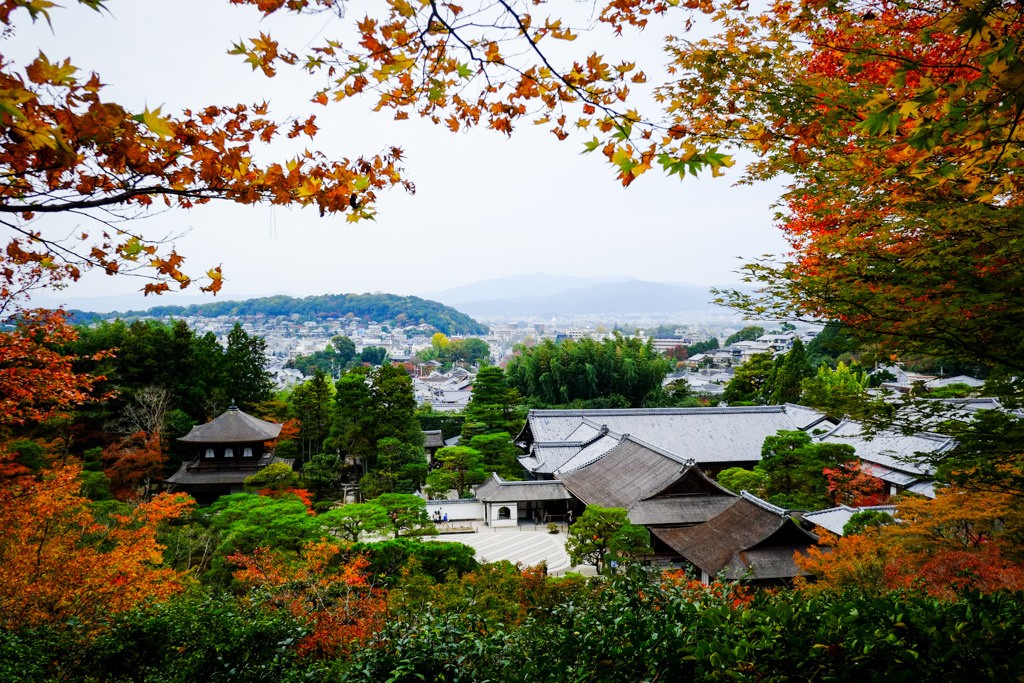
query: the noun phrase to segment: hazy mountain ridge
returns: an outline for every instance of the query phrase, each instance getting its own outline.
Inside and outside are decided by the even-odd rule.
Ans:
[[[183,306],[171,305],[157,306],[144,310],[104,313],[71,311],[74,322],[87,322],[112,318],[151,317],[237,317],[258,315],[275,316],[288,316],[297,315],[309,319],[342,318],[350,314],[356,317],[379,322],[391,322],[404,314],[408,324],[426,323],[447,334],[464,334],[473,335],[486,334],[488,328],[461,311],[438,302],[418,297],[379,293],[306,296],[301,298],[282,295],[249,299],[241,301],[221,301]]]
[[[479,316],[524,315],[546,316],[600,314],[667,314],[687,312],[720,312],[725,310],[711,302],[713,297],[708,286],[662,283],[636,280],[605,282],[538,295],[511,296],[495,299],[460,300],[459,308],[471,315]],[[446,293],[442,292],[437,295],[440,300],[446,300]]]

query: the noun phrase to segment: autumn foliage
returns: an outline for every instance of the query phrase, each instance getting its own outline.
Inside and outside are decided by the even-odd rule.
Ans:
[[[61,625],[73,619],[88,629],[99,628],[109,616],[132,608],[148,600],[166,598],[181,589],[185,578],[162,564],[162,547],[155,538],[160,524],[185,514],[194,503],[188,496],[162,494],[123,513],[112,513],[105,519],[91,509],[90,502],[79,493],[78,468],[67,466],[43,473],[42,477],[23,477],[0,486],[0,567],[0,613],[3,627],[11,629],[42,625]]]
[[[1024,590],[1024,565],[1014,538],[1020,531],[1022,518],[1020,504],[1013,496],[949,488],[938,491],[934,500],[910,496],[898,502],[895,524],[868,528],[862,533],[837,537],[823,531],[821,546],[810,548],[806,556],[796,556],[798,566],[816,577],[813,583],[804,583],[805,590],[816,591],[855,587],[870,592],[881,592],[899,589],[918,590],[931,595],[951,599],[964,591]]]
[[[234,554],[228,559],[241,567],[233,576],[246,588],[258,588],[268,593],[273,604],[308,623],[311,630],[298,646],[301,654],[322,657],[336,657],[344,654],[368,640],[382,626],[386,601],[381,591],[369,585],[367,573],[368,561],[361,556],[347,557],[344,548],[326,539],[304,545],[299,560],[290,560],[263,547],[249,554]]]

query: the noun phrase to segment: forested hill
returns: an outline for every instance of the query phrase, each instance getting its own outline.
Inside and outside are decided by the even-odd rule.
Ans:
[[[72,311],[74,321],[85,323],[102,319],[150,316],[155,317],[216,317],[221,316],[236,317],[256,315],[277,316],[289,316],[296,315],[309,320],[344,317],[350,314],[357,318],[385,323],[400,320],[408,324],[426,323],[446,334],[460,334],[475,335],[487,333],[487,327],[455,309],[437,302],[417,297],[380,293],[311,296],[296,298],[282,295],[238,301],[224,301],[185,306],[157,306],[144,311],[131,311],[100,314]]]

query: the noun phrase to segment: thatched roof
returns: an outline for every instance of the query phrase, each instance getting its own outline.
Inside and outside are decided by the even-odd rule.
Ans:
[[[677,479],[684,466],[682,462],[635,439],[626,438],[587,466],[570,471],[562,471],[557,476],[574,495],[585,503],[610,507],[628,507],[637,501],[652,495]]]
[[[445,442],[441,430],[423,430],[424,440],[424,448],[441,448],[445,446]]]
[[[213,420],[203,425],[194,426],[189,433],[177,440],[188,443],[209,444],[260,442],[276,439],[282,428],[281,424],[266,421],[253,417],[233,406]]]
[[[598,459],[577,470],[563,472],[557,476],[573,494],[586,504],[626,508],[632,523],[646,525],[684,525],[705,522],[726,509],[737,498],[734,494],[722,488],[703,474],[699,468],[680,462],[671,455],[631,437],[625,437],[620,443]]]
[[[692,527],[668,529],[651,529],[652,533],[682,557],[709,575],[714,576],[723,571],[728,579],[746,578],[756,580],[791,578],[801,574],[793,559],[793,554],[816,543],[817,538],[800,527],[785,511],[744,492],[728,509],[706,522]]]

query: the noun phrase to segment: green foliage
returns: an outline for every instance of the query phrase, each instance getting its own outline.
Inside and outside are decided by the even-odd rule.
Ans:
[[[481,681],[786,680],[1012,680],[1024,662],[1024,656],[1016,645],[1024,620],[1024,605],[1016,594],[970,595],[951,603],[902,594],[874,597],[851,593],[835,596],[808,596],[793,592],[757,594],[752,604],[736,606],[728,591],[695,588],[679,583],[656,584],[632,575],[613,578],[609,583],[580,585],[549,608],[532,610],[519,626],[498,619],[502,604],[486,602],[494,617],[484,621],[471,610],[457,611],[425,602],[411,619],[392,620],[375,641],[380,646],[362,649],[340,679],[347,681],[416,680]]]
[[[748,326],[729,336],[725,341],[724,345],[728,346],[740,341],[754,341],[765,334],[764,328],[759,326]]]
[[[505,432],[516,435],[522,427],[523,419],[517,411],[521,398],[516,391],[508,386],[504,371],[496,366],[486,366],[481,368],[473,382],[470,401],[463,412],[464,422],[462,437],[467,440],[476,435],[491,432]]]
[[[274,385],[271,375],[266,369],[269,363],[266,353],[266,343],[263,338],[248,334],[242,327],[240,323],[236,323],[228,336],[228,342],[224,357],[225,390],[233,403],[244,410],[252,410],[257,404],[270,398]]]
[[[766,404],[772,388],[770,380],[774,366],[774,361],[771,353],[762,353],[755,355],[736,369],[733,377],[726,386],[722,399],[731,405]]]
[[[465,420],[463,416],[433,410],[429,403],[417,408],[415,416],[420,425],[422,431],[440,430],[444,439],[448,439],[461,434]]]
[[[848,536],[863,533],[866,529],[891,524],[895,522],[891,514],[880,510],[860,510],[852,515],[843,528],[843,535]]]
[[[716,478],[718,484],[735,493],[739,493],[744,490],[759,496],[763,493],[767,478],[763,470],[756,469],[750,470],[738,467],[731,467],[721,471]]]
[[[841,359],[848,359],[860,350],[862,342],[853,336],[847,327],[835,322],[830,322],[807,344],[807,355],[812,367],[820,367],[823,363],[834,368]]]
[[[416,495],[397,493],[386,493],[368,502],[381,506],[386,510],[394,537],[397,539],[400,535],[417,536],[438,534],[426,511],[426,502]]]
[[[614,338],[598,342],[590,339],[566,340],[558,343],[548,340],[532,348],[521,348],[520,353],[508,364],[507,383],[525,397],[547,405],[568,405],[578,401],[594,407],[613,407],[617,404],[632,407],[642,407],[647,399],[660,390],[661,383],[670,368],[669,362],[654,351],[653,346],[636,338],[627,339],[616,333]]]
[[[317,517],[320,524],[331,534],[354,543],[360,542],[360,536],[378,534],[385,531],[390,531],[392,526],[387,510],[383,506],[372,503],[355,503],[333,508]]]
[[[451,576],[458,577],[479,568],[479,564],[474,558],[475,551],[470,547],[457,542],[424,541],[414,538],[404,537],[382,541],[355,544],[348,550],[349,554],[365,557],[369,562],[368,570],[377,582],[392,586],[408,579],[408,573],[426,577],[433,582],[444,582]]]
[[[44,457],[44,451],[41,445],[34,441],[22,439],[13,441],[6,446],[6,450],[10,453],[14,455],[13,461],[32,472],[37,472],[46,465],[46,461]]]
[[[755,468],[765,474],[764,492],[771,503],[790,509],[815,510],[825,508],[835,504],[828,489],[828,482],[823,472],[824,468],[833,468],[855,460],[854,449],[847,444],[823,443],[812,443],[810,436],[805,432],[780,430],[776,435],[767,437],[762,448],[762,458]]]
[[[231,574],[235,568],[226,558],[233,553],[250,553],[257,548],[267,548],[274,551],[297,554],[303,543],[319,539],[323,533],[319,523],[298,497],[290,494],[272,497],[244,493],[223,496],[208,508],[199,511],[195,515],[205,523],[212,535],[215,546],[209,572],[200,577],[207,584],[228,586],[231,582]]]
[[[651,553],[649,535],[645,528],[630,523],[625,508],[606,508],[589,504],[584,512],[570,528],[566,546],[566,550],[574,564],[590,564],[595,566],[599,574],[603,573],[610,562],[621,563],[634,562],[639,556]]]
[[[447,348],[449,360],[454,363],[461,363],[469,365],[476,365],[487,361],[490,357],[490,347],[484,340],[473,337],[462,339],[455,339],[450,341]]]
[[[807,359],[805,348],[801,340],[797,338],[790,349],[784,356],[780,356],[775,359],[773,371],[770,380],[771,390],[768,399],[769,404],[799,403],[801,397],[803,380],[813,374],[813,369]]]
[[[496,472],[503,478],[507,480],[517,480],[522,478],[523,470],[517,459],[523,452],[512,442],[509,434],[504,431],[474,436],[470,440],[468,446],[481,454],[484,468],[487,472]]]
[[[378,366],[383,364],[387,358],[387,349],[383,347],[371,346],[367,346],[359,353],[359,358],[362,363],[368,364],[374,366]]]
[[[414,416],[416,405],[411,379],[402,368],[388,365],[370,369],[363,367],[356,368],[341,377],[336,386],[336,416],[329,443],[347,454],[361,459],[365,473],[376,469],[377,444],[381,439],[392,438],[404,443],[422,445],[423,437],[421,428]]]
[[[865,399],[868,382],[865,373],[855,371],[840,361],[834,370],[822,365],[814,376],[804,379],[801,385],[803,389],[802,400],[804,404],[818,409],[832,416],[838,417],[856,412],[860,403]]]
[[[480,452],[468,446],[455,446],[440,448],[434,455],[434,460],[439,466],[427,475],[427,485],[432,493],[444,495],[450,490],[454,489],[460,498],[469,493],[470,487],[485,481],[489,473]]]
[[[305,320],[322,320],[344,317],[352,313],[353,317],[396,325],[400,315],[411,321],[421,321],[447,334],[486,334],[487,328],[459,311],[432,301],[412,296],[399,296],[391,294],[342,294],[295,298],[281,295],[240,301],[224,301],[188,306],[158,306],[144,311],[131,311],[124,314],[127,318],[144,314],[156,317],[215,317],[226,316],[235,318],[253,315],[298,317]]]
[[[691,357],[698,354],[706,353],[719,348],[719,343],[717,338],[712,337],[711,339],[691,345],[686,348],[687,352],[687,357]]]
[[[263,605],[258,599],[243,600],[219,592],[194,590],[162,603],[144,605],[113,620],[110,628],[72,659],[70,678],[77,680],[188,682],[197,681],[264,681],[268,683],[291,680],[302,667],[295,644],[307,633],[306,627],[285,611]]]
[[[426,455],[422,446],[403,442],[393,438],[386,438],[378,440],[374,469],[360,479],[360,488],[364,497],[372,498],[384,493],[415,493],[426,481],[428,465]]]
[[[302,479],[319,499],[337,492],[342,479],[342,469],[344,464],[341,458],[334,454],[321,454],[314,455],[307,460],[302,469]]]
[[[281,491],[296,486],[299,480],[299,474],[295,472],[289,464],[281,462],[274,462],[264,467],[251,476],[244,479],[245,489],[252,491],[258,491],[264,489],[270,489],[276,491]]]
[[[323,444],[328,435],[332,420],[334,389],[326,374],[318,368],[314,370],[312,378],[293,388],[287,397],[288,416],[299,422],[299,443],[300,461],[304,462],[311,455],[323,452]]]

